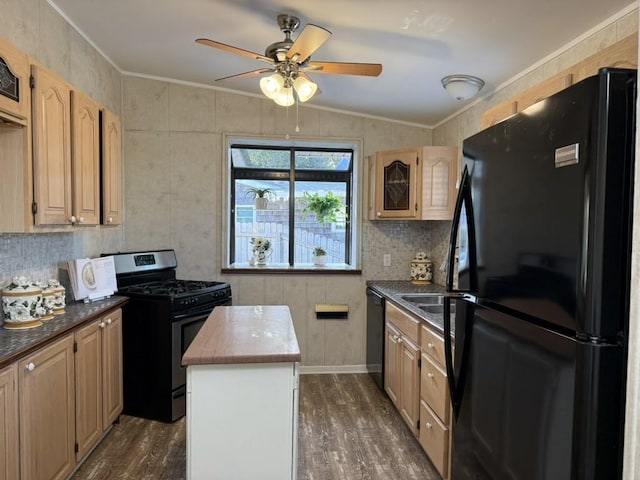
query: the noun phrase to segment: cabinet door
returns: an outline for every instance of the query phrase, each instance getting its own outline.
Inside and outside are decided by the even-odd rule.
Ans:
[[[18,478],[18,465],[18,400],[16,364],[10,366],[0,370],[0,480],[13,480]]]
[[[0,82],[0,110],[5,113],[8,118],[25,126],[29,117],[29,110],[30,106],[29,95],[29,67],[27,55],[19,50],[9,43],[0,38],[0,56],[2,76],[2,82]]]
[[[388,322],[385,327],[385,378],[384,383],[385,390],[394,404],[399,405],[400,391],[399,353],[401,332]]]
[[[376,179],[375,192],[376,218],[396,218],[413,219],[417,218],[419,208],[417,192],[421,189],[421,179],[419,168],[421,149],[408,149],[380,153],[376,154]]]
[[[102,223],[106,225],[119,225],[122,221],[122,195],[121,191],[122,179],[121,144],[121,126],[119,118],[113,113],[105,109],[102,111],[102,185],[103,193],[102,204],[103,208],[102,217]]]
[[[32,72],[35,83],[32,102],[33,112],[33,146],[34,168],[34,201],[36,205],[35,221],[36,225],[54,225],[69,224],[71,215],[71,180],[70,119],[70,88],[66,83],[44,68],[33,65]]]
[[[100,140],[99,105],[83,93],[73,90],[71,94],[72,160],[72,178],[73,206],[72,210],[78,224],[83,225],[99,225],[100,207]]]
[[[120,308],[103,317],[104,328],[102,332],[103,339],[102,346],[103,357],[102,368],[103,390],[103,403],[102,422],[103,430],[105,430],[116,420],[122,411],[123,407],[123,389],[122,336],[122,312]]]
[[[420,372],[419,368],[420,352],[419,348],[411,342],[406,337],[402,337],[401,341],[400,356],[400,363],[399,367],[400,371],[400,413],[410,427],[414,434],[417,435],[418,431],[420,383]]]
[[[458,171],[458,147],[437,147],[425,147],[423,156],[421,204],[421,218],[427,220],[449,220],[453,218],[453,212],[457,195],[456,186]]]
[[[73,333],[26,357],[18,363],[18,382],[20,394],[19,408],[20,412],[20,461],[22,478],[33,480],[54,480],[66,478],[75,467],[74,448],[75,435],[74,422],[75,415]]]
[[[75,357],[76,394],[76,440],[78,447],[76,454],[76,458],[79,462],[91,449],[101,436],[103,432],[102,423],[102,336],[101,321],[95,321],[75,332],[75,341],[77,345],[77,351]]]

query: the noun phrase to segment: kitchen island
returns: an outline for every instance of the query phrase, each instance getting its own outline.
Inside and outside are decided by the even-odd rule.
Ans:
[[[224,306],[215,308],[185,353],[183,363],[187,368],[187,478],[192,480],[205,479],[241,480],[259,478],[265,480],[294,479],[296,474],[298,396],[298,365],[301,355],[288,306]]]

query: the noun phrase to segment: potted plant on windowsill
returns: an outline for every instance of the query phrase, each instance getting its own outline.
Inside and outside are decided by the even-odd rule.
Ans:
[[[313,261],[314,265],[321,266],[322,266],[326,265],[327,261],[328,258],[327,253],[322,247],[318,246],[314,248],[313,253]]]
[[[305,206],[302,212],[303,216],[304,216],[310,212],[314,213],[318,222],[322,225],[326,225],[330,223],[334,223],[338,221],[337,214],[344,209],[344,205],[340,197],[336,196],[332,192],[328,192],[325,196],[321,196],[315,191],[312,195],[308,192],[304,192],[304,198]]]
[[[246,196],[252,196],[255,200],[255,208],[258,210],[263,210],[267,208],[268,198],[272,198],[275,197],[275,192],[271,188],[267,188],[249,187],[246,192]]]

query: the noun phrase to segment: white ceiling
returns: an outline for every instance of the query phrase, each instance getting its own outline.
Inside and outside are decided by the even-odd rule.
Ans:
[[[265,63],[197,44],[194,39],[203,37],[262,54],[266,46],[284,38],[276,22],[278,13],[294,14],[301,19],[300,31],[307,22],[329,29],[334,34],[311,58],[316,61],[381,63],[384,69],[379,77],[360,77],[344,75],[310,75],[322,91],[307,104],[425,125],[434,125],[474,100],[459,103],[447,95],[439,81],[445,75],[460,73],[481,77],[487,83],[480,95],[488,95],[506,81],[636,2],[627,0],[256,0],[48,0],[122,71],[213,86],[243,92],[259,94],[258,78],[214,82],[218,78],[265,67]]]

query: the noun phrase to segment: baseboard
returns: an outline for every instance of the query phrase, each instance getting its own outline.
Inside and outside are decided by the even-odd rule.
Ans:
[[[303,365],[299,367],[299,374],[344,374],[363,373],[367,373],[366,365],[324,365],[314,366],[316,365],[306,366]]]

